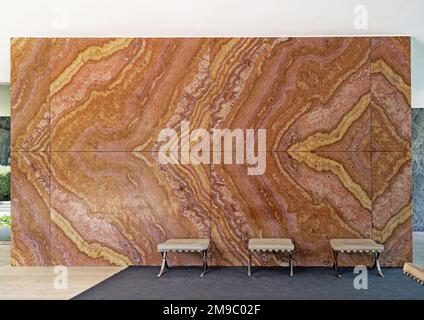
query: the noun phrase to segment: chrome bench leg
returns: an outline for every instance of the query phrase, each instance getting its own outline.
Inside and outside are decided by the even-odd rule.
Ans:
[[[334,267],[336,274],[337,277],[342,277],[341,273],[340,272],[337,259],[338,259],[338,251],[333,250],[334,266]]]
[[[158,275],[157,276],[157,277],[161,277],[164,272],[165,267],[167,264],[166,260],[167,256],[167,252],[163,252],[161,253],[162,255],[162,262],[160,271]]]
[[[375,254],[376,253],[372,252],[373,262],[371,269],[372,270],[374,270],[376,267],[376,263]]]
[[[248,254],[248,276],[251,276],[251,263],[252,265],[251,260],[251,251],[249,251]]]
[[[290,273],[290,277],[293,277],[293,256],[292,252],[289,252],[289,265]]]
[[[373,252],[374,261],[374,265],[376,265],[378,272],[380,276],[380,277],[384,277],[384,274],[382,272],[381,267],[379,262],[380,252],[375,252],[374,254]]]
[[[204,277],[205,273],[206,273],[207,265],[207,250],[206,250],[202,252],[203,268],[203,272],[201,273],[200,277]]]

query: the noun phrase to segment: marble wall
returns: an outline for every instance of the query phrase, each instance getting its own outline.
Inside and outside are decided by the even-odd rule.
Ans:
[[[296,265],[330,265],[330,238],[372,238],[385,244],[384,265],[398,266],[412,258],[411,190],[410,39],[406,37],[356,38],[160,38],[68,39],[16,38],[11,42],[12,64],[12,257],[14,265],[158,265],[157,243],[171,237],[212,238],[211,262],[215,265],[241,265],[246,263],[248,239],[252,237],[291,237],[296,245]],[[260,150],[265,157],[267,166],[264,175],[248,176],[245,164],[197,165],[191,164],[163,165],[158,162],[159,146],[156,139],[162,128],[179,129],[182,120],[189,121],[191,128],[267,129],[266,150]],[[280,263],[284,256],[256,255],[253,262],[270,265]],[[186,264],[201,263],[195,254],[173,256],[171,263]],[[344,264],[369,263],[368,256],[342,258]]]
[[[413,212],[414,220],[413,227],[414,231],[424,231],[424,109],[420,108],[415,108],[413,111],[413,124],[412,128],[413,140]]]

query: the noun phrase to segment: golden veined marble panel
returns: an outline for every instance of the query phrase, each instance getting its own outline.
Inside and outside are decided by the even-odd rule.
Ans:
[[[329,238],[371,238],[371,154],[367,152],[266,152],[267,169],[263,176],[250,176],[246,174],[246,168],[242,165],[213,165],[211,172],[212,203],[211,210],[213,249],[213,257],[215,265],[244,265],[247,260],[247,242],[252,237],[288,237],[294,240],[296,265],[329,265],[331,261],[331,252],[329,248]],[[266,254],[254,256],[254,264],[274,264],[286,259],[273,255]],[[368,257],[364,256],[352,257],[344,256],[341,263],[351,265],[368,262]]]
[[[373,239],[385,245],[385,250],[382,256],[382,265],[402,267],[405,262],[412,261],[412,173],[411,156],[410,152],[372,152],[372,192],[373,208],[372,212],[373,218]]]
[[[229,38],[213,40],[211,59],[211,86],[210,90],[214,92],[210,110],[212,128],[250,128],[267,130],[267,151],[368,151],[370,147],[370,38]]]
[[[371,64],[372,120],[372,151],[407,151],[411,150],[411,78],[410,55],[410,37],[374,37],[371,43]]]
[[[11,255],[12,265],[29,266],[42,266],[50,264],[50,153],[46,152],[17,152],[13,151],[11,159],[11,193],[12,199],[11,203],[12,223],[12,246]]]
[[[209,128],[209,102],[207,93],[210,85],[209,68],[210,47],[208,39],[124,38],[112,39],[53,39],[51,48],[50,68],[51,72],[50,95],[52,151],[151,151],[157,149],[156,139],[161,129],[166,127],[179,130],[181,120],[189,121],[193,128]]]
[[[210,238],[210,224],[209,212],[210,174],[208,167],[201,165],[160,165],[157,160],[157,153],[149,152],[52,152],[51,213],[52,237],[52,264],[73,265],[156,265],[161,261],[157,249],[157,244],[169,238]],[[174,255],[169,261],[180,264],[201,264],[200,256],[194,254]]]
[[[48,151],[50,147],[50,132],[49,123],[50,119],[49,110],[49,73],[50,39],[36,38],[12,38],[11,43],[11,149],[17,151]]]

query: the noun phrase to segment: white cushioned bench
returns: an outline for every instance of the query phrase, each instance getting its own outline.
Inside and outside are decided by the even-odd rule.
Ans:
[[[424,268],[422,268],[414,264],[410,263],[405,263],[403,269],[404,274],[408,275],[410,277],[415,280],[422,285],[424,285]]]
[[[207,267],[207,253],[209,249],[210,241],[209,239],[170,239],[162,243],[158,244],[157,248],[158,252],[162,254],[162,263],[160,271],[157,277],[159,277],[163,274],[165,267],[169,269],[169,266],[167,262],[167,256],[168,252],[197,252],[201,253],[203,262],[203,271],[200,276],[203,277],[206,271]]]
[[[293,243],[291,239],[281,238],[251,238],[248,243],[248,275],[251,276],[251,265],[252,267],[251,256],[252,252],[256,251],[263,252],[287,252],[289,255],[289,264],[290,276],[293,276],[293,255],[294,247]]]
[[[341,278],[341,274],[339,270],[337,259],[340,253],[371,253],[373,258],[373,264],[372,269],[377,267],[379,275],[382,277],[384,277],[380,267],[379,258],[384,249],[383,245],[377,243],[371,239],[331,239],[330,243],[333,253],[334,260],[333,267],[336,271],[337,276]]]

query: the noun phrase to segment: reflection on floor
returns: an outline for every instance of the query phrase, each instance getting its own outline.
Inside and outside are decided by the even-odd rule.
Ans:
[[[0,299],[69,299],[95,286],[95,291],[99,288],[107,289],[113,282],[107,281],[97,286],[96,285],[115,274],[126,268],[118,267],[68,267],[68,289],[54,289],[55,278],[59,275],[54,273],[54,267],[10,267],[10,243],[0,242]],[[424,232],[419,233],[414,233],[414,263],[418,265],[424,266]],[[147,284],[151,281],[155,284],[159,284],[156,280],[155,274],[158,268],[143,268],[146,278]],[[193,276],[196,281],[198,270],[177,271],[176,273],[163,276],[169,280],[159,280],[161,284],[162,282],[178,280],[179,277],[178,272],[193,272]],[[137,272],[141,272],[139,268],[131,268],[126,271],[112,278],[112,281],[118,277],[124,277],[130,273]],[[409,281],[410,279],[396,273],[398,271],[388,271],[394,273],[394,278],[400,281]],[[123,281],[118,285],[131,287],[135,285],[139,286],[142,277],[135,283],[131,284],[131,282]],[[286,281],[286,269],[282,271],[277,271],[276,275],[280,277]],[[91,290],[78,298],[93,298],[93,291]],[[218,273],[213,272],[204,278],[215,277]],[[96,291],[99,297],[107,292]],[[312,277],[310,281],[319,281],[321,275],[315,279]],[[244,269],[240,269],[240,277],[244,276]],[[250,283],[256,283],[260,286],[260,281],[254,281]],[[380,279],[372,277],[373,281],[381,280]],[[311,270],[311,276],[315,272],[321,272]],[[299,279],[299,274],[293,280]],[[323,274],[328,275],[327,269]],[[221,281],[216,279],[218,285]],[[149,298],[155,298],[151,294]],[[334,277],[329,277],[330,281]],[[181,286],[185,286],[182,281]],[[257,276],[261,275],[260,271]],[[151,272],[152,277],[149,276]]]
[[[59,275],[63,275],[63,273],[55,273],[54,267],[12,267],[9,265],[10,257],[10,245],[0,243],[0,300],[7,299],[69,299],[115,274],[123,269],[122,267],[71,267],[67,268],[68,274],[68,289],[55,288],[55,283],[60,287],[63,283],[60,278],[55,278]]]

